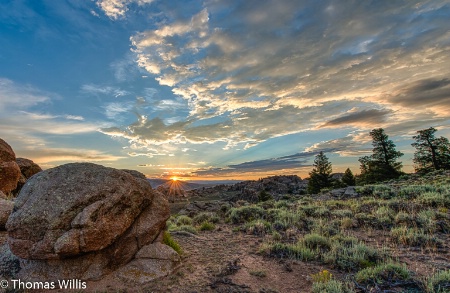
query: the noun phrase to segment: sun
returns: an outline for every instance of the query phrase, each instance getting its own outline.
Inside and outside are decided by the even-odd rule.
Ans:
[[[174,181],[178,181],[179,180],[178,177],[174,176],[170,178],[172,179],[170,180]]]

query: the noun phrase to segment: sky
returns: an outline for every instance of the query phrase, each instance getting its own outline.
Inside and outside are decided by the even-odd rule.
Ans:
[[[32,159],[45,169],[71,162],[91,162],[117,168],[135,169],[151,177],[169,178],[173,176],[191,180],[224,179],[254,179],[273,175],[294,174],[307,178],[316,154],[322,150],[332,162],[334,172],[344,172],[347,167],[359,174],[358,158],[371,153],[370,130],[382,127],[403,154],[403,171],[413,172],[412,137],[417,131],[431,127],[438,129],[437,136],[450,137],[450,1],[431,1],[289,0],[182,0],[0,0],[0,136],[12,146],[17,156]]]

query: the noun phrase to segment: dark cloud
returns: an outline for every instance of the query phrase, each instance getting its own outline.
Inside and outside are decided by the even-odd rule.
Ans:
[[[407,107],[428,106],[443,106],[450,107],[450,79],[445,78],[443,79],[426,79],[417,81],[404,87],[399,90],[397,94],[390,98],[390,101],[397,104],[400,104]]]
[[[380,110],[376,109],[372,109],[368,110],[365,110],[358,112],[351,113],[335,119],[331,120],[327,122],[320,127],[329,127],[350,125],[354,125],[358,126],[366,124],[375,125],[385,121],[388,115],[393,111],[385,109]]]
[[[320,152],[318,151],[313,151],[309,152],[303,152],[291,155],[275,158],[246,162],[238,164],[230,165],[226,167],[222,168],[213,168],[197,169],[196,174],[200,176],[215,175],[221,175],[235,173],[258,172],[266,172],[283,170],[288,169],[298,169],[296,168],[311,166],[311,165],[308,161]]]

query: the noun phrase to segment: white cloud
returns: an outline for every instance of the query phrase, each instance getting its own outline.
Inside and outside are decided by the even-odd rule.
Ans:
[[[4,78],[0,78],[0,112],[4,111],[11,108],[20,109],[25,109],[36,105],[40,103],[50,103],[50,98],[49,94],[43,92],[29,85],[16,85],[13,81]]]
[[[127,113],[131,111],[132,110],[134,106],[132,103],[126,102],[113,102],[107,104],[103,106],[105,112],[105,116],[109,119],[116,120],[120,120],[123,113]]]
[[[153,2],[153,0],[97,0],[97,4],[104,12],[107,16],[114,20],[116,20],[124,17],[129,8],[128,7],[130,4],[135,3],[139,5],[140,6],[147,4],[149,4]]]
[[[131,94],[127,91],[119,88],[110,86],[102,86],[91,84],[86,84],[81,87],[81,91],[85,93],[87,93],[95,95],[100,95],[98,94],[105,95],[111,95],[117,98],[118,97],[125,96]]]

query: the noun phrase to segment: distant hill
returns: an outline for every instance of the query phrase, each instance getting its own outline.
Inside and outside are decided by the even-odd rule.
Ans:
[[[154,179],[147,179],[150,183],[152,187],[153,188],[157,188],[161,186],[164,187],[168,188],[172,187],[172,188],[176,186],[177,189],[182,189],[186,191],[203,188],[209,187],[213,187],[220,184],[233,184],[240,181],[232,181],[228,180],[224,181],[188,181],[179,180],[175,181],[168,179],[162,179],[156,178]]]

